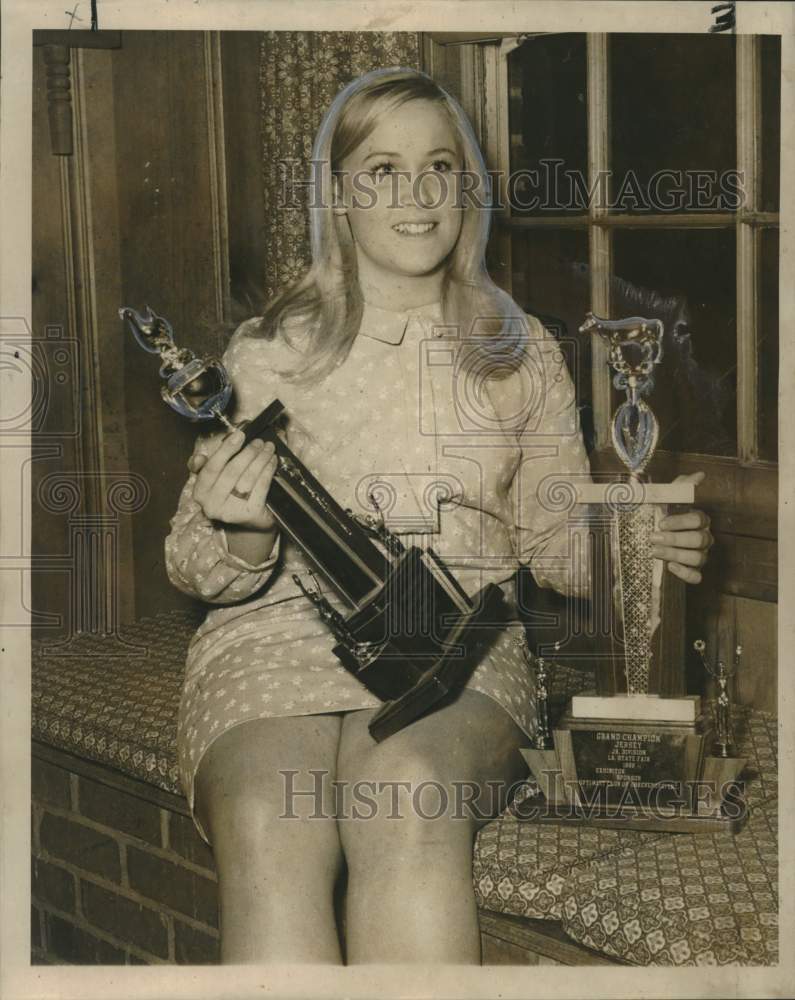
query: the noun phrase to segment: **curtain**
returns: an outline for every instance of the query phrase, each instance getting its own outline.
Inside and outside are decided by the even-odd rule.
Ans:
[[[352,80],[373,69],[400,65],[420,68],[420,34],[405,32],[302,32],[280,31],[263,33],[260,51],[260,83],[262,118],[262,157],[265,218],[263,228],[265,256],[264,292],[266,300],[300,277],[310,262],[309,232],[306,188],[292,182],[306,180],[313,141],[323,115],[338,91]]]

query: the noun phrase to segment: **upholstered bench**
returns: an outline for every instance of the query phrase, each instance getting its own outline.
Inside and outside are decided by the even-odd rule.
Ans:
[[[36,740],[110,767],[173,794],[181,795],[177,766],[176,717],[188,643],[202,618],[199,613],[172,612],[141,620],[123,630],[123,640],[129,651],[126,656],[118,641],[85,635],[63,647],[32,644],[32,737]]]
[[[195,614],[172,612],[138,622],[124,631],[125,651],[118,642],[86,636],[61,649],[33,644],[33,960],[110,963],[209,962],[217,960],[217,889],[211,852],[194,831],[177,778],[176,717],[186,646],[199,621]],[[543,824],[521,820],[518,807],[484,827],[476,838],[473,881],[480,909],[485,961],[497,963],[766,964],[775,962],[776,874],[775,812],[776,800],[775,719],[744,711],[737,720],[741,754],[750,760],[746,775],[751,817],[740,835],[689,835],[596,829],[572,823]],[[555,671],[552,695],[559,700],[588,683],[588,675],[562,669]]]

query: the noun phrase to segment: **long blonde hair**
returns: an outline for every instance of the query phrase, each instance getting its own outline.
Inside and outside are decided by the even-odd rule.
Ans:
[[[485,267],[485,253],[491,218],[491,183],[473,130],[458,102],[426,74],[410,68],[396,67],[374,70],[348,84],[334,99],[319,128],[311,157],[310,218],[312,263],[304,277],[269,301],[260,321],[250,329],[249,336],[273,339],[278,335],[295,344],[289,330],[300,330],[302,364],[291,374],[298,381],[319,381],[346,358],[361,324],[363,301],[358,280],[355,247],[350,239],[340,239],[337,219],[332,210],[333,177],[345,158],[369,136],[382,114],[413,100],[431,101],[445,109],[458,136],[463,158],[463,169],[473,176],[481,207],[471,197],[464,200],[461,232],[443,274],[441,304],[444,325],[456,327],[463,338],[477,333],[481,345],[475,353],[484,361],[484,353],[492,357],[492,376],[499,377],[518,367],[521,361],[526,334],[523,311],[490,278]]]

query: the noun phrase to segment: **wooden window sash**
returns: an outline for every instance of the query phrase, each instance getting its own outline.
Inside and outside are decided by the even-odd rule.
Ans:
[[[589,33],[586,38],[587,84],[588,176],[589,188],[603,171],[610,184],[610,116],[609,41],[607,33]],[[595,224],[606,220],[608,207],[596,198],[589,204],[589,262],[591,309],[596,315],[607,317],[611,314],[610,282],[613,271],[613,247],[612,230],[607,226]],[[601,338],[592,337],[591,350],[591,380],[595,443],[596,449],[607,448],[611,442],[610,423],[612,406],[610,373],[606,346]],[[610,201],[608,188],[606,202]]]
[[[610,212],[593,216],[588,214],[559,216],[512,216],[500,223],[514,229],[584,229],[594,226],[612,229],[690,229],[731,228],[741,222],[746,225],[758,227],[775,227],[779,225],[779,212],[753,210],[743,207],[734,212],[707,212],[667,214],[645,213],[622,213]]]
[[[497,204],[503,206],[495,211],[496,220],[511,218],[507,181],[511,168],[508,55],[522,43],[518,36],[503,39],[500,43],[479,46],[482,63],[482,76],[484,91],[482,132],[483,150],[489,168],[496,172],[492,175],[494,188],[493,194]],[[512,264],[512,232],[498,224],[495,228],[490,265],[490,272],[494,281],[509,294],[513,295]]]
[[[740,463],[754,462],[758,455],[758,416],[757,381],[758,369],[759,271],[760,240],[758,227],[742,220],[738,221],[736,238],[737,320],[736,326],[737,348],[737,456]],[[761,44],[758,36],[738,35],[736,39],[736,111],[737,167],[744,179],[746,205],[752,212],[759,208],[761,101]]]

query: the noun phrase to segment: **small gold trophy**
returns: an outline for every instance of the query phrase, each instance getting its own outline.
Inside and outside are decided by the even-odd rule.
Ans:
[[[613,654],[608,663],[597,666],[597,692],[574,696],[547,740],[548,718],[539,718],[540,739],[522,752],[547,800],[550,819],[572,818],[603,824],[667,830],[738,829],[746,813],[736,782],[745,762],[730,756],[727,705],[719,706],[717,738],[697,696],[685,694],[685,658],[684,585],[653,558],[651,536],[672,504],[692,504],[695,490],[691,483],[652,484],[644,474],[658,442],[659,424],[645,399],[653,385],[654,368],[663,358],[663,323],[638,317],[608,322],[589,313],[580,331],[598,335],[606,341],[615,386],[627,395],[612,417],[612,445],[629,473],[622,481],[575,486],[575,516],[581,524],[586,510],[591,538],[591,567],[608,565],[608,573],[592,572],[592,588],[612,586],[613,622],[611,633]],[[725,682],[720,693],[727,699]]]

